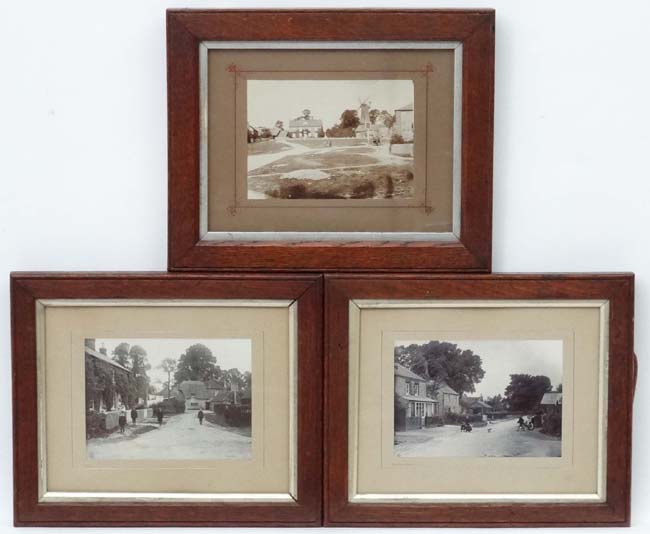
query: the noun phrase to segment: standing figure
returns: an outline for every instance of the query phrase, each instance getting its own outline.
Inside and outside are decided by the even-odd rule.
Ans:
[[[203,417],[204,419],[204,414],[202,410],[200,408],[197,415],[197,416],[199,420],[200,425],[202,425]]]
[[[160,426],[162,425],[163,419],[163,412],[162,408],[159,407],[156,414],[159,425]]]
[[[122,410],[119,415],[118,419],[118,423],[120,428],[120,433],[124,433],[127,420],[126,411]]]
[[[136,426],[136,422],[138,415],[136,408],[135,407],[131,410],[131,414],[132,424]]]

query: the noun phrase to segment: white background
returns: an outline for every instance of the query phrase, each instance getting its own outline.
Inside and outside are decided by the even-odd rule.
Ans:
[[[494,190],[494,272],[636,271],[636,349],[640,362],[635,421],[632,514],[633,530],[644,533],[650,525],[650,429],[645,412],[650,404],[648,349],[650,246],[647,234],[650,224],[650,44],[650,2],[643,0],[620,1],[578,0],[379,2],[217,2],[141,0],[136,1],[0,0],[0,405],[5,416],[0,419],[0,532],[12,530],[10,334],[8,273],[13,270],[165,270],[167,213],[165,7],[464,7],[495,7],[497,12]]]

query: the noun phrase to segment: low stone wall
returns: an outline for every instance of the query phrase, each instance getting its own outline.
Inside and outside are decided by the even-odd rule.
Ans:
[[[105,412],[105,417],[106,431],[110,432],[119,426],[118,420],[120,411],[111,411],[109,412]]]
[[[153,417],[153,409],[151,408],[146,408],[137,410],[138,416],[138,421],[141,421],[146,418],[150,418]],[[129,417],[130,419],[130,415],[129,413]]]
[[[406,143],[404,144],[394,144],[390,145],[390,153],[394,155],[409,157],[413,157],[414,151],[413,152],[414,143]]]

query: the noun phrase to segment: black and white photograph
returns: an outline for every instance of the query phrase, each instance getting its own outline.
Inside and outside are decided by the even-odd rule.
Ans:
[[[415,125],[413,80],[247,80],[247,163],[248,199],[411,199],[414,195],[414,155]]]
[[[399,457],[561,457],[563,387],[562,382],[563,344],[561,340],[431,340],[427,341],[396,341],[394,349],[394,454]]]
[[[86,338],[85,343],[86,452],[89,459],[104,460],[251,459],[251,395],[252,375],[251,370],[252,344],[250,339],[102,339]]]

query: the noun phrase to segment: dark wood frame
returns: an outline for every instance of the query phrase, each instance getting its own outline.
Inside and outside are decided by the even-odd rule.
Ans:
[[[258,11],[168,10],[167,15],[168,114],[168,156],[169,174],[168,207],[168,267],[176,271],[209,270],[295,270],[310,271],[383,270],[456,271],[489,272],[491,267],[493,110],[495,17],[493,10],[341,10]],[[199,164],[199,43],[205,40],[220,41],[349,41],[352,36],[359,41],[463,41],[461,202],[460,241],[452,243],[436,242],[254,242],[220,242],[201,240],[199,233],[200,187]]]
[[[182,275],[147,273],[13,273],[11,279],[14,457],[14,521],[16,526],[284,526],[317,526],[321,524],[322,493],[322,281],[320,276],[300,275]],[[294,503],[104,503],[38,503],[38,492],[36,302],[40,299],[271,299],[294,300],[298,302],[298,334],[297,482],[298,500]]]
[[[636,376],[636,366],[633,350],[634,279],[632,274],[586,275],[460,275],[326,276],[325,293],[326,348],[325,455],[324,524],[331,526],[462,526],[467,527],[490,526],[629,526],[630,511],[632,403]],[[358,504],[348,503],[348,342],[349,318],[348,307],[350,299],[608,299],[610,303],[607,462],[606,502],[585,504],[562,503],[552,504]]]

